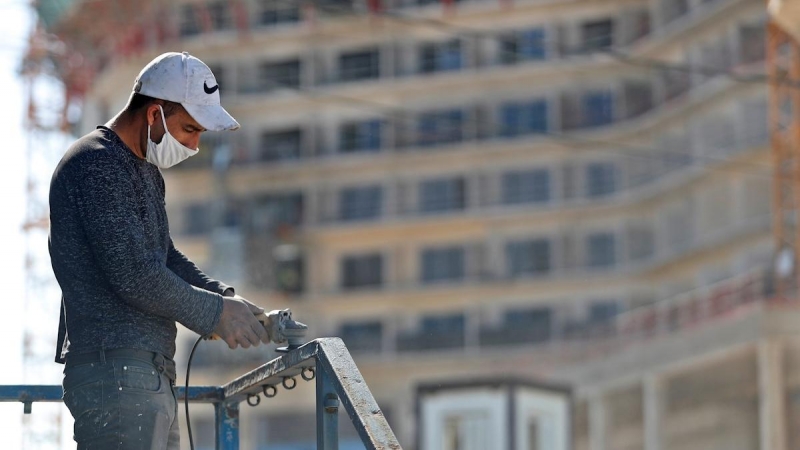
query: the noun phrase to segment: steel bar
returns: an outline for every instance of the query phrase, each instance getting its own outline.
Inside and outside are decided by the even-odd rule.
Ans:
[[[215,403],[223,401],[224,397],[224,391],[221,387],[215,386],[190,386],[188,391],[189,393],[189,402],[205,403]],[[177,387],[176,385],[175,389],[176,395],[179,401],[183,401],[187,390],[183,386]]]
[[[339,397],[353,424],[367,450],[402,449],[381,410],[378,406],[345,345],[341,339],[335,338],[317,339],[319,346],[318,357],[318,365],[322,370],[318,369],[317,377],[321,376],[320,372],[324,370],[334,386]]]
[[[25,403],[40,402],[62,402],[63,388],[59,385],[2,385],[0,388],[0,402],[21,402]]]
[[[239,450],[239,402],[223,402],[214,404],[215,410],[216,438],[216,450]]]
[[[229,401],[234,400],[241,402],[246,400],[248,394],[255,394],[263,392],[261,386],[270,385],[276,386],[281,384],[284,376],[295,376],[300,375],[304,367],[314,367],[313,359],[318,351],[318,342],[323,340],[316,340],[308,343],[277,358],[272,360],[244,375],[233,380],[222,387],[225,400]]]
[[[316,371],[316,411],[317,433],[317,450],[338,450],[338,422],[339,400],[330,376],[318,360]]]

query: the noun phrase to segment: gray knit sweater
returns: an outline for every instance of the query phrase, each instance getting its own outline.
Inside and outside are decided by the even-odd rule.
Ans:
[[[209,278],[175,248],[170,237],[164,199],[165,189],[163,178],[157,167],[135,156],[114,131],[102,126],[73,143],[57,166],[50,184],[50,225],[49,248],[53,270],[63,292],[62,317],[65,321],[69,352],[78,353],[100,349],[131,348],[159,352],[169,357],[175,356],[176,321],[202,335],[210,333],[218,323],[222,309],[222,293],[229,287]]]

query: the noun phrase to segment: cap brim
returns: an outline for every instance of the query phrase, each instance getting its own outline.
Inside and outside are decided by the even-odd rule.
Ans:
[[[210,131],[218,131],[235,130],[240,128],[240,124],[220,105],[208,105],[182,104],[186,110],[201,126]]]

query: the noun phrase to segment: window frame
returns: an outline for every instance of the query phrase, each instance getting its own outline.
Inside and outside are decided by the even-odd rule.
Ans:
[[[428,247],[424,248],[420,251],[419,258],[420,263],[419,270],[419,279],[422,284],[433,284],[445,282],[458,282],[466,280],[466,250],[464,246],[458,245],[438,247]]]
[[[340,258],[339,264],[340,268],[339,286],[343,290],[375,289],[384,285],[384,255],[380,252],[373,252],[369,253],[344,255]]]

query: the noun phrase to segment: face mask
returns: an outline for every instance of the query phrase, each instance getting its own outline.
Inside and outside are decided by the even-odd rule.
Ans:
[[[162,107],[160,106],[162,122],[164,126],[165,133],[160,143],[157,144],[150,139],[150,127],[148,124],[148,136],[146,160],[160,168],[165,169],[171,167],[196,154],[200,149],[191,149],[183,145],[170,134],[167,128]]]

